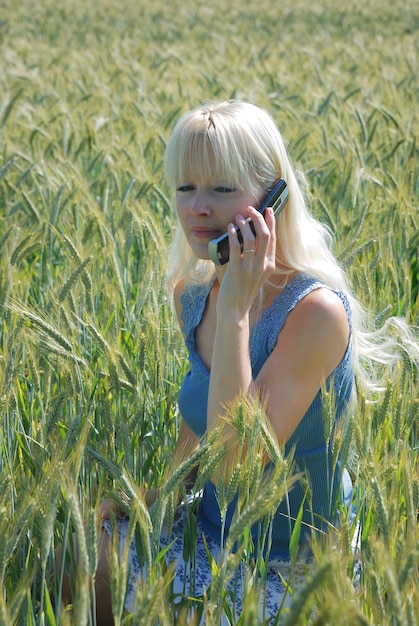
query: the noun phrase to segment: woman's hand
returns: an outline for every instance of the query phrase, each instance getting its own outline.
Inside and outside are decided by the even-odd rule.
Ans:
[[[222,309],[224,314],[237,315],[241,319],[250,309],[263,285],[275,271],[275,249],[276,245],[275,226],[275,219],[271,208],[267,208],[264,215],[252,207],[248,207],[248,214],[253,223],[256,235],[254,235],[249,224],[249,220],[240,215],[236,216],[236,226],[240,229],[243,239],[242,246],[238,240],[236,228],[231,223],[228,228],[230,251],[230,259],[227,265],[222,281],[218,299],[218,311]]]
[[[156,502],[159,497],[160,493],[159,489],[153,488],[146,488],[148,489],[144,489],[143,496],[147,508],[149,508]]]
[[[216,307],[216,324],[211,363],[211,373],[208,400],[207,423],[209,428],[218,423],[219,418],[223,416],[228,405],[241,394],[252,397],[255,391],[249,352],[250,325],[249,320],[251,307],[258,298],[261,289],[266,281],[271,277],[275,270],[275,219],[271,208],[267,208],[264,215],[252,207],[248,207],[248,214],[254,225],[254,235],[248,221],[241,215],[236,216],[236,224],[240,229],[244,244],[239,242],[235,228],[231,223],[228,228],[230,249],[230,258],[221,280]]]
[[[101,518],[105,520],[110,519],[112,515],[113,515],[121,519],[127,516],[127,512],[114,498],[108,498],[101,502],[100,507]],[[159,490],[154,488],[142,488],[140,491],[141,496],[147,508],[151,507],[159,497]]]
[[[126,513],[123,508],[119,505],[117,501],[111,498],[108,498],[101,502],[100,507],[101,518],[105,520],[110,520],[111,516],[115,516],[118,518],[122,518],[126,517]]]

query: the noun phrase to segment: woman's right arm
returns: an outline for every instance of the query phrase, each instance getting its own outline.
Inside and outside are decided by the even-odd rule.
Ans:
[[[197,449],[199,445],[199,438],[190,428],[183,419],[182,422],[175,448],[173,459],[174,466],[177,467],[191,456]],[[184,480],[184,483],[187,490],[191,490],[195,482],[198,467],[195,467]]]
[[[173,464],[176,467],[189,458],[199,445],[199,438],[190,428],[183,419],[175,447],[173,457]],[[109,519],[112,513],[119,517],[123,517],[126,513],[113,498],[108,498],[100,504],[101,515],[102,519]],[[181,298],[184,288],[183,283],[178,283],[175,288],[174,293],[174,303],[179,325],[182,331],[181,313],[182,309]],[[147,506],[151,506],[160,494],[158,489],[145,487],[144,492],[144,498]],[[190,491],[194,484],[198,468],[194,468],[185,480],[185,488]]]
[[[188,458],[199,447],[199,438],[191,429],[183,419],[179,433],[175,448],[174,457],[174,462],[176,466],[178,465]],[[180,329],[183,332],[182,311],[182,304],[181,300],[185,287],[184,281],[179,281],[174,288],[174,305]],[[187,488],[193,484],[197,471],[197,467],[192,477],[188,477],[187,484]]]

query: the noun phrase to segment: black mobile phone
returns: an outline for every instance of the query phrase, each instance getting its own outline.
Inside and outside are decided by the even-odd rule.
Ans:
[[[283,209],[288,198],[288,190],[286,182],[282,179],[278,179],[267,193],[257,210],[263,214],[266,208],[271,206],[275,216]],[[229,250],[228,233],[226,233],[210,241],[208,245],[208,252],[211,260],[217,265],[223,265],[229,261]],[[239,242],[242,244],[243,240],[239,229],[236,227]],[[249,224],[252,230],[253,234],[256,234],[252,221]]]

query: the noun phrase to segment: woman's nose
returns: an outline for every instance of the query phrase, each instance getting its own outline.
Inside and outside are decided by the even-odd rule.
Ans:
[[[190,212],[193,214],[208,215],[211,211],[208,195],[205,191],[201,190],[196,190],[191,203],[190,208]]]

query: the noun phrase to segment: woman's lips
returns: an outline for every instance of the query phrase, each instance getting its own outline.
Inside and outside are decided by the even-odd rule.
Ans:
[[[213,239],[221,235],[223,233],[219,230],[212,229],[206,228],[191,228],[191,232],[196,238],[203,239]]]

